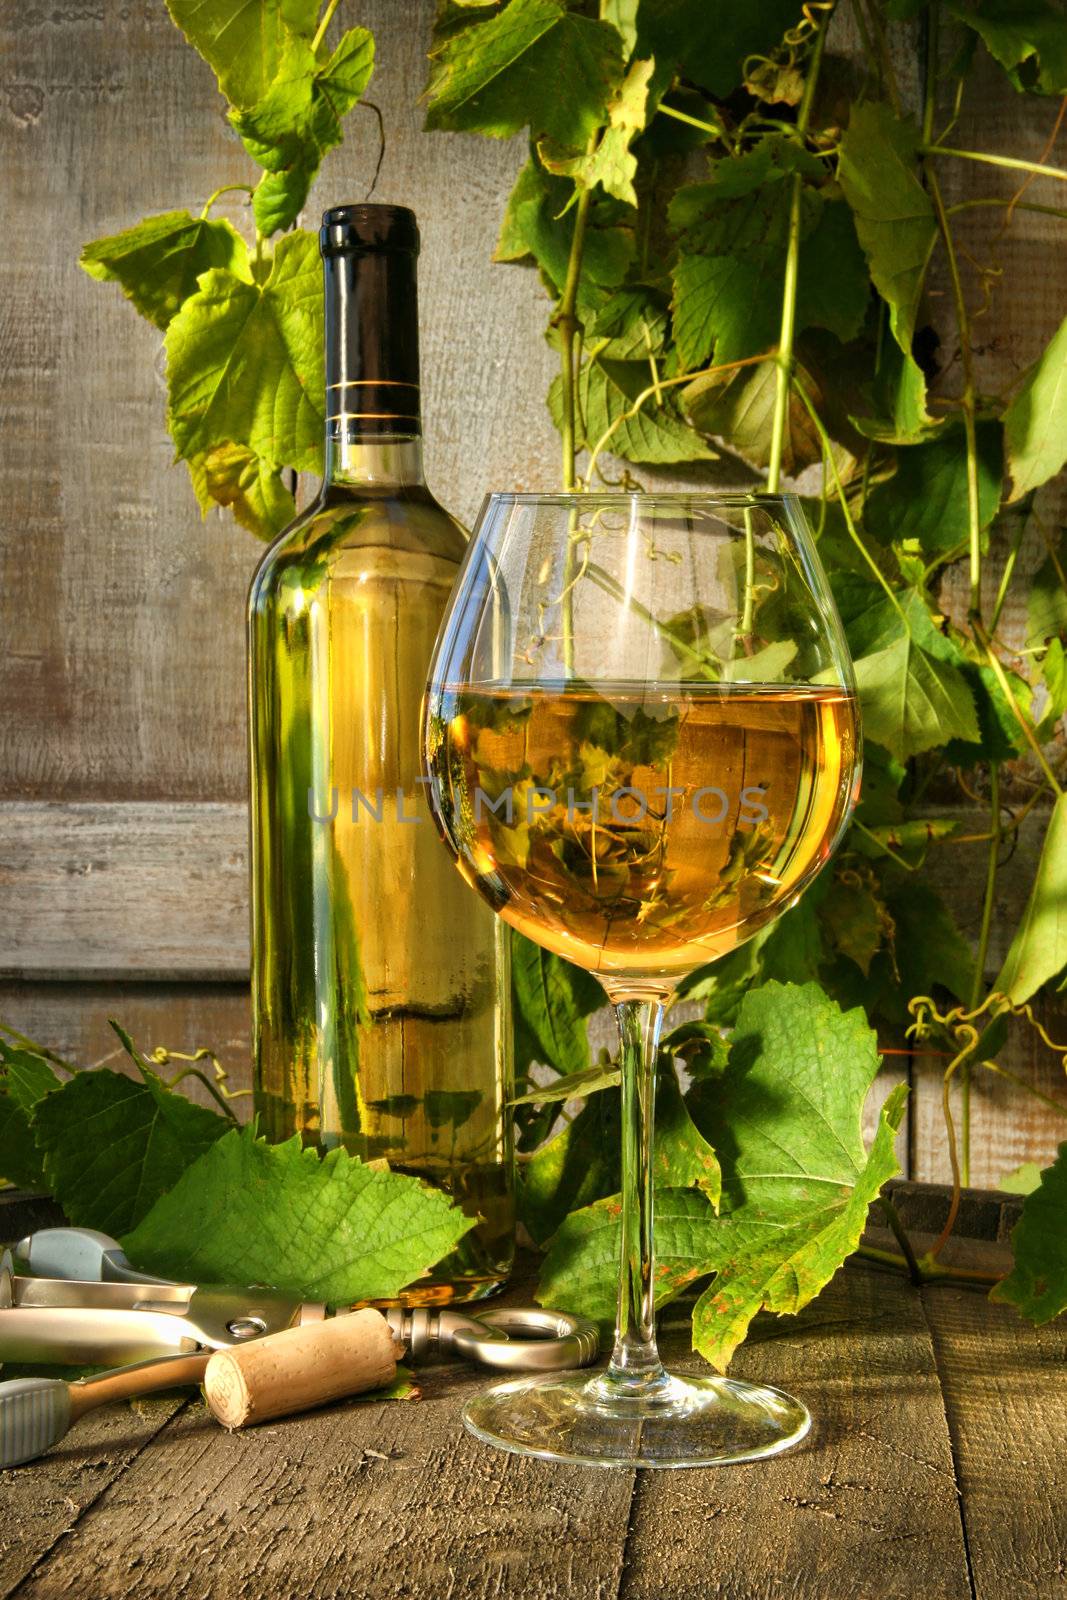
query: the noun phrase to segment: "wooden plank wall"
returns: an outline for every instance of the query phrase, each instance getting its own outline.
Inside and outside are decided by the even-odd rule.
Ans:
[[[119,9],[58,0],[4,9],[0,110],[0,167],[5,187],[5,248],[0,261],[0,355],[2,423],[0,563],[0,1015],[83,1062],[100,1062],[114,1049],[105,1018],[118,1013],[144,1042],[182,1049],[213,1042],[245,1083],[248,1057],[243,617],[245,592],[261,547],[220,512],[202,521],[164,430],[160,340],[111,287],[91,283],[75,266],[81,243],[153,211],[201,204],[218,185],[249,178],[249,164],[225,122],[210,72],[170,25],[161,0],[135,0]],[[351,12],[376,35],[379,62],[371,92],[385,119],[387,147],[375,198],[414,205],[423,231],[422,326],[430,481],[448,506],[470,521],[486,487],[552,488],[558,480],[558,442],[543,406],[553,361],[541,338],[547,305],[535,273],[490,263],[504,200],[524,156],[524,142],[422,134],[419,103],[432,0],[365,0]],[[1004,274],[981,337],[980,382],[996,393],[1032,358],[1064,312],[1067,268],[1056,219],[1020,212],[1002,238],[992,211],[972,241],[975,259],[997,261]],[[980,1079],[976,1088],[974,1181],[989,1184],[1024,1158],[1048,1159],[1062,1128],[1040,1104]],[[962,144],[1037,156],[1057,108],[1011,95],[988,69],[975,98],[981,112],[955,134]],[[911,1176],[942,1180],[949,1170],[938,1115],[938,1063],[913,1064],[913,1109],[901,1150]],[[378,150],[373,116],[356,112],[344,147],[328,157],[306,224],[326,205],[365,197]],[[982,847],[943,851],[936,869],[967,929],[977,928]],[[1037,819],[1001,875],[999,913],[1006,927],[1026,894],[1040,831]],[[1049,1091],[1063,1082],[1056,1061],[1023,1031],[1007,1061]],[[1010,191],[979,168],[952,173],[951,199]],[[1036,532],[1021,557],[1032,568],[1042,557]],[[903,58],[902,80],[916,79],[917,63]],[[835,48],[857,48],[843,26]]]

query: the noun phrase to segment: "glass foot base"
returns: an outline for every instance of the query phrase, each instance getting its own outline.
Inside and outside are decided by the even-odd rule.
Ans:
[[[462,1418],[469,1431],[484,1442],[513,1453],[578,1464],[612,1467],[674,1468],[738,1463],[775,1455],[802,1440],[811,1426],[811,1416],[802,1403],[778,1389],[718,1376],[698,1379],[667,1377],[647,1396],[635,1398],[613,1394],[603,1378],[580,1373],[523,1378],[497,1385],[466,1403]]]

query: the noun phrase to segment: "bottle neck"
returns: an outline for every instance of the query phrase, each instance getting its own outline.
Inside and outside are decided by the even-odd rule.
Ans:
[[[423,484],[421,437],[416,270],[416,255],[413,249],[396,248],[324,254],[326,389],[326,482],[381,488],[415,486]]]
[[[421,435],[369,437],[343,424],[327,424],[324,482],[334,484],[382,490],[421,487],[425,485]]]

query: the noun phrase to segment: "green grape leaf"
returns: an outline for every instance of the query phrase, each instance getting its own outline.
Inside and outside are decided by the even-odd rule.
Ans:
[[[617,1088],[620,1083],[620,1068],[608,1061],[584,1070],[554,1079],[548,1084],[513,1098],[509,1103],[513,1105],[558,1103],[587,1096],[609,1088]]]
[[[1067,25],[1062,8],[1045,0],[977,0],[977,4],[962,5],[956,0],[947,7],[953,17],[975,31],[1018,89],[1059,96],[1067,94]]]
[[[201,457],[223,444],[242,445],[266,461],[312,471],[321,465],[323,369],[322,365],[320,265],[316,238],[309,233],[294,233],[279,240],[264,284],[247,283],[228,271],[214,269],[203,275],[199,291],[184,304],[169,326],[166,337],[169,391],[168,423],[179,458]]]
[[[1047,740],[1053,737],[1057,724],[1067,708],[1067,654],[1061,641],[1058,637],[1051,640],[1040,665],[1041,676],[1048,696],[1038,730],[1038,739]]]
[[[1024,1195],[1032,1194],[1041,1184],[1042,1170],[1037,1162],[1024,1162],[1010,1172],[1001,1176],[996,1187],[1009,1193]]]
[[[40,1154],[35,1143],[31,1120],[35,1107],[43,1098],[61,1087],[61,1081],[48,1061],[30,1048],[12,1045],[0,1037],[0,1177],[22,1188],[39,1189],[45,1187],[45,1177]]]
[[[616,1194],[570,1212],[556,1234],[542,1266],[535,1298],[541,1303],[610,1324],[615,1316],[620,1253],[620,1200]],[[658,1190],[655,1203],[656,1275],[656,1305],[663,1305],[708,1271],[707,1261],[713,1252],[712,1237],[719,1224],[705,1195],[693,1189]]]
[[[474,1224],[439,1191],[382,1166],[364,1164],[337,1148],[322,1158],[312,1149],[302,1149],[299,1135],[280,1145],[269,1146],[248,1127],[229,1132],[180,1178],[122,1241],[132,1261],[141,1269],[185,1281],[268,1285],[314,1300],[343,1305],[356,1300],[392,1298],[449,1253]]]
[[[426,128],[479,132],[496,137],[509,137],[527,125],[535,136],[544,135],[573,150],[583,146],[607,117],[607,107],[623,74],[621,38],[611,25],[569,12],[561,0],[511,0],[499,14],[452,33],[431,51]]]
[[[655,1135],[652,1160],[653,1180],[659,1188],[695,1188],[701,1191],[715,1210],[719,1207],[722,1183],[720,1164],[713,1148],[694,1121],[673,1069],[658,1074],[655,1119]]]
[[[646,287],[625,286],[609,294],[586,329],[586,343],[596,347],[597,359],[625,361],[647,360],[650,355],[660,356],[663,352],[666,338],[667,314],[658,297]]]
[[[651,380],[648,362],[603,360],[598,358],[583,365],[578,380],[579,414],[585,425],[584,445],[592,450],[603,442],[602,448],[635,463],[661,464],[713,459],[716,452],[675,412],[669,390],[657,407],[655,394],[649,394],[637,412],[631,414],[640,395],[649,388]],[[558,428],[563,414],[558,377],[551,387],[547,404]]]
[[[1026,641],[1030,646],[1043,644],[1053,639],[1067,637],[1067,585],[1064,581],[1064,575],[1067,570],[1067,539],[1061,537],[1033,577],[1027,600],[1028,632]]]
[[[706,0],[642,0],[638,13],[637,53],[654,56],[658,64],[677,65],[687,77],[722,100],[742,84],[744,63],[749,56],[768,54],[782,39],[786,31],[801,21],[803,8],[799,0],[716,0],[715,5]]]
[[[538,145],[538,153],[544,165],[550,172],[571,178],[578,187],[591,190],[599,184],[606,193],[633,207],[638,206],[634,182],[637,171],[637,160],[630,148],[634,138],[645,128],[648,112],[648,91],[654,63],[650,61],[634,61],[608,107],[608,124],[594,150],[575,153],[558,150],[547,140]]]
[[[1066,1142],[1060,1145],[1055,1163],[1041,1173],[1039,1186],[1026,1196],[1020,1219],[1011,1234],[1014,1260],[1011,1272],[992,1288],[991,1300],[1014,1305],[1029,1320],[1039,1325],[1047,1322],[1067,1309],[1067,1146]]]
[[[975,954],[940,895],[919,877],[913,874],[903,886],[887,892],[886,904],[894,926],[894,951],[902,989],[907,997],[930,993],[933,985],[938,984],[946,988],[960,1001],[969,1002],[975,974]]]
[[[947,419],[932,417],[927,409],[926,380],[913,355],[902,352],[897,342],[886,342],[871,391],[872,415],[853,415],[848,419],[860,434],[879,442],[895,445],[917,444],[936,435]]]
[[[865,734],[900,760],[941,745],[954,738],[976,743],[980,737],[973,693],[959,668],[919,645],[902,622],[896,640],[854,661]]]
[[[725,1066],[728,1054],[727,1045],[718,1027],[703,1021],[693,1020],[677,1026],[661,1040],[661,1054],[669,1060],[674,1059],[681,1060],[691,1081],[717,1075]]]
[[[239,523],[263,539],[271,539],[295,517],[295,501],[282,476],[282,468],[258,456],[245,446],[226,442],[193,459],[189,463],[202,512],[206,513],[213,503],[230,508]]]
[[[633,54],[637,39],[637,17],[640,0],[602,0],[600,11],[602,19],[615,27],[623,42],[624,53],[627,59]]]
[[[545,276],[554,295],[560,295],[566,278],[575,218],[566,208],[574,186],[566,180],[547,173],[534,156],[522,167],[508,201],[493,260],[504,262],[533,260]],[[584,303],[601,288],[622,284],[635,253],[633,226],[618,224],[619,207],[599,205],[595,199],[589,215],[584,248],[579,303]]]
[[[535,1242],[541,1246],[556,1233],[568,1214],[618,1190],[621,1135],[618,1092],[594,1095],[571,1122],[539,1147],[520,1167],[518,1206],[520,1218]]]
[[[1004,414],[1005,443],[1011,487],[1009,499],[1014,502],[1047,481],[1061,469],[1067,459],[1067,323],[1065,319],[1040,357],[1028,371],[1021,386]],[[1067,37],[1067,24],[1061,24]]]
[[[724,382],[721,376],[700,375],[682,391],[682,405],[699,432],[724,439],[732,449],[754,466],[764,467],[768,464],[777,379],[777,365],[773,359],[739,371]],[[794,390],[791,394],[787,416],[782,458],[783,471],[789,476],[822,459],[821,443],[807,410]],[[796,373],[819,409],[820,387],[800,363]]]
[[[174,22],[215,73],[221,93],[235,106],[249,106],[262,99],[284,66],[287,55],[315,32],[319,0],[167,0],[167,8]]]
[[[852,215],[847,205],[839,200],[828,200],[823,204],[817,221],[809,234],[802,239],[798,265],[796,331],[812,327],[825,328],[845,342],[857,337],[863,325],[871,297],[870,281],[866,260],[859,244]]]
[[[1050,817],[1032,889],[1003,966],[994,984],[994,990],[1005,995],[1016,1005],[1023,1004],[1067,966],[1067,795],[1060,794],[1057,799]]]
[[[324,155],[342,141],[341,119],[360,100],[374,67],[374,39],[366,29],[354,28],[345,33],[330,58],[322,64],[306,45],[290,51],[282,73],[261,101],[250,107],[230,111],[230,120],[248,152],[267,171],[253,195],[253,207],[258,231],[265,236],[290,226],[301,210]]]
[[[607,1003],[602,986],[588,973],[513,931],[511,937],[512,996],[515,1010],[538,1052],[536,1058],[565,1076],[588,1071],[591,1063],[585,1018]]]
[[[185,300],[196,291],[198,276],[212,268],[225,269],[243,281],[251,282],[251,270],[246,245],[228,221],[193,217],[188,211],[174,211],[148,218],[120,233],[85,244],[78,263],[88,275],[100,281],[114,281],[142,316],[164,331]]]
[[[823,924],[834,947],[857,965],[865,977],[869,975],[871,963],[885,941],[888,920],[885,907],[867,884],[855,880],[855,874],[850,873],[847,877],[835,877],[822,903]]]
[[[898,119],[887,105],[871,101],[856,105],[841,143],[838,178],[853,212],[858,239],[867,257],[873,282],[890,307],[890,325],[901,350],[910,358],[918,308],[928,262],[938,232],[932,201],[914,174],[920,134],[913,121]]]
[[[864,513],[865,527],[884,543],[916,540],[925,556],[939,555],[967,542],[969,529],[966,442],[962,426],[944,429],[936,439],[899,450],[895,476],[871,490]],[[999,421],[979,422],[976,428],[979,507],[981,529],[987,528],[998,511],[1003,473],[1003,448]]]
[[[844,1013],[814,984],[791,988],[771,982],[747,995],[742,1005],[726,1071],[714,1084],[693,1090],[694,1118],[719,1151],[724,1171],[723,1213],[709,1236],[706,1265],[718,1268],[716,1277],[697,1302],[693,1320],[693,1347],[723,1371],[759,1309],[787,1315],[799,1311],[821,1290],[859,1243],[869,1204],[899,1167],[892,1146],[903,1116],[907,1088],[899,1085],[886,1102],[871,1151],[865,1149],[860,1125],[866,1095],[881,1065],[876,1038],[859,1009]]]
[[[232,1124],[166,1087],[156,1074],[142,1064],[140,1082],[105,1068],[81,1072],[43,1099],[34,1109],[33,1124],[48,1186],[72,1225],[91,1227],[118,1236],[137,1225],[153,1205]]]
[[[771,978],[790,985],[816,981],[825,954],[822,926],[817,907],[827,888],[818,882],[788,912],[726,956],[691,975],[681,987],[682,998],[703,1001],[707,1021],[718,1026],[734,1023],[746,993]]]

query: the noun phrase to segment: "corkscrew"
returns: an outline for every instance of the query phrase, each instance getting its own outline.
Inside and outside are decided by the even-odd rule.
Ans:
[[[329,1317],[328,1307],[268,1288],[234,1288],[177,1283],[135,1271],[118,1242],[101,1232],[77,1228],[51,1228],[27,1236],[16,1247],[17,1258],[29,1268],[29,1275],[16,1274],[10,1252],[0,1261],[0,1361],[76,1365],[103,1365],[222,1348]],[[597,1324],[564,1313],[531,1306],[488,1308],[475,1314],[451,1308],[382,1307],[394,1339],[405,1346],[412,1362],[456,1358],[511,1372],[565,1370],[590,1364],[598,1352]]]

